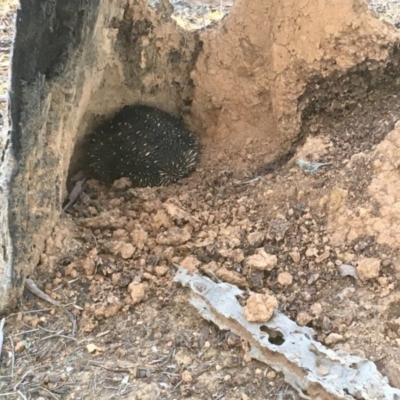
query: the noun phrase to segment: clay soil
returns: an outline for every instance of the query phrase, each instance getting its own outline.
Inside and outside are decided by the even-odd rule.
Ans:
[[[373,204],[370,186],[375,174],[374,163],[379,146],[400,118],[400,100],[396,93],[376,92],[349,113],[316,116],[311,123],[318,128],[290,162],[266,175],[258,175],[259,143],[251,141],[233,157],[211,151],[206,140],[202,163],[194,174],[176,184],[161,188],[132,188],[127,179],[121,179],[108,189],[91,180],[75,206],[64,215],[48,240],[40,263],[31,279],[63,307],[55,307],[26,290],[19,312],[6,317],[5,338],[0,359],[0,398],[15,399],[224,399],[228,400],[263,399],[296,400],[301,397],[284,382],[282,375],[263,364],[247,357],[248,345],[239,338],[203,320],[189,304],[187,290],[172,282],[177,264],[209,278],[233,283],[246,291],[274,294],[278,301],[280,310],[302,325],[313,327],[319,340],[335,350],[341,349],[373,360],[394,386],[400,387],[400,298],[398,294],[400,273],[398,248],[378,241],[374,235],[337,238],[334,214],[342,207],[355,210],[363,203]],[[277,265],[270,271],[249,268],[247,261],[261,249],[277,258]],[[328,163],[310,174],[296,164],[298,159]],[[359,280],[352,269],[366,259],[378,264],[378,269],[361,268],[356,271],[365,279]],[[346,198],[334,195],[346,191]],[[377,204],[375,218],[381,218]]]

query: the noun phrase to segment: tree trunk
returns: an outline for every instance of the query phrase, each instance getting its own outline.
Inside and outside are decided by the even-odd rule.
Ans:
[[[179,29],[166,11],[149,8],[144,0],[92,1],[69,0],[41,1],[21,0],[21,7],[18,11],[12,65],[10,100],[11,129],[4,141],[1,171],[3,183],[0,195],[2,230],[0,240],[0,313],[15,308],[24,286],[24,280],[38,263],[52,228],[59,217],[69,171],[73,170],[82,148],[81,143],[99,115],[107,115],[127,104],[145,103],[177,115],[182,114],[205,143],[205,162],[213,162],[213,150],[225,150],[235,153],[245,151],[253,155],[252,162],[259,166],[286,152],[308,132],[310,115],[332,108],[334,104],[355,103],[377,84],[398,84],[398,69],[389,67],[398,64],[397,43],[398,37],[394,29],[372,17],[361,0],[320,0],[316,2],[289,0],[237,0],[229,15],[218,27],[200,32],[189,32]],[[352,79],[356,71],[358,78]]]

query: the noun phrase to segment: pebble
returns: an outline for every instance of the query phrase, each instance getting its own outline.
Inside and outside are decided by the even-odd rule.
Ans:
[[[303,326],[307,325],[308,323],[312,321],[312,319],[313,319],[311,315],[305,312],[301,312],[297,314],[296,321],[298,325]]]
[[[131,282],[128,287],[129,292],[132,300],[132,304],[134,305],[144,300],[145,296],[145,285],[141,283],[137,282]]]
[[[188,256],[184,258],[184,259],[180,264],[180,266],[184,268],[190,272],[196,272],[198,267],[202,264],[201,263],[196,257],[192,256]]]
[[[273,380],[272,379],[276,378],[276,372],[274,371],[269,371],[266,375],[266,376],[269,380]]]
[[[261,249],[257,249],[257,253],[245,259],[245,264],[247,267],[256,269],[261,270],[271,271],[277,264],[277,259],[276,255],[272,255],[267,253],[264,249],[265,248],[259,248]]]
[[[155,268],[155,272],[158,277],[160,277],[164,276],[168,273],[169,269],[167,266],[156,266]]]
[[[289,253],[290,257],[292,258],[293,262],[297,264],[298,263],[300,262],[301,258],[300,253],[297,251],[293,251]]]
[[[330,345],[335,344],[343,340],[343,336],[339,334],[335,333],[331,333],[324,339],[325,344]]]
[[[273,315],[274,311],[278,306],[278,302],[276,297],[266,294],[253,293],[247,300],[246,305],[244,308],[243,313],[247,321],[252,322],[265,322],[271,319]]]
[[[113,249],[114,254],[120,254],[123,259],[128,259],[132,257],[136,250],[134,246],[130,243],[120,242],[116,242]]]
[[[183,244],[189,241],[191,237],[191,236],[190,232],[186,229],[176,228],[178,227],[173,227],[171,228],[165,232],[159,234],[156,239],[157,243],[163,245],[173,245],[175,246]]]
[[[192,382],[193,379],[191,373],[189,371],[185,370],[184,372],[183,370],[181,377],[182,377],[182,381],[186,382],[187,383]]]
[[[265,237],[265,234],[261,232],[251,232],[247,237],[249,244],[253,247],[257,247],[261,246],[264,241]]]
[[[293,278],[291,274],[287,272],[283,272],[279,274],[277,280],[280,285],[284,286],[288,286],[292,284],[293,280]]]
[[[368,258],[367,257],[360,259],[356,268],[358,276],[362,282],[363,281],[364,281],[376,278],[379,276],[380,268],[380,260],[376,258]]]

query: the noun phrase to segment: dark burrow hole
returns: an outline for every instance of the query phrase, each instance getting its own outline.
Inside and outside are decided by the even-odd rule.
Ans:
[[[278,346],[282,345],[285,341],[283,334],[280,331],[272,329],[264,325],[263,324],[260,328],[261,332],[267,333],[268,335],[268,339],[270,343]]]

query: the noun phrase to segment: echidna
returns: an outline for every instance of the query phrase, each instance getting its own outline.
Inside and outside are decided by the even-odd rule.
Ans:
[[[192,133],[186,129],[182,122],[169,114],[158,109],[142,105],[136,105],[125,107],[109,120],[100,125],[90,137],[88,154],[89,160],[90,176],[108,184],[121,177],[126,177],[130,178],[134,186],[140,187],[151,186],[163,186],[177,181],[193,171],[199,160],[200,151],[198,142]]]

